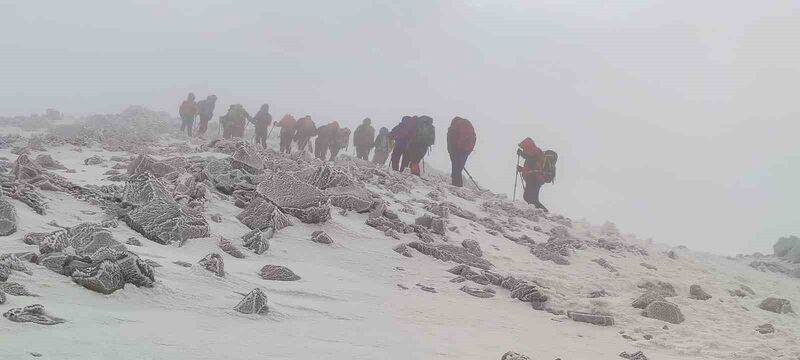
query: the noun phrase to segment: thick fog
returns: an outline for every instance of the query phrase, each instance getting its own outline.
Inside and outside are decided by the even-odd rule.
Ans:
[[[31,0],[0,4],[1,53],[0,115],[26,114],[54,107],[70,115],[119,111],[132,103],[174,113],[189,90],[201,97],[218,94],[217,116],[232,103],[243,103],[252,114],[266,101],[274,117],[311,115],[319,125],[334,120],[354,128],[367,116],[377,125],[391,127],[405,114],[426,114],[434,117],[439,139],[428,164],[444,169],[450,166],[443,138],[450,120],[457,115],[471,119],[478,132],[478,145],[466,168],[485,186],[510,195],[513,188],[516,144],[526,136],[560,154],[557,182],[542,188],[542,202],[553,211],[599,223],[610,219],[623,230],[659,242],[726,254],[768,250],[777,237],[800,232],[800,190],[800,100],[800,55],[798,44],[800,3],[793,1],[730,2],[726,1],[639,1],[570,3],[559,1],[283,1],[137,1],[135,5],[111,1]]]

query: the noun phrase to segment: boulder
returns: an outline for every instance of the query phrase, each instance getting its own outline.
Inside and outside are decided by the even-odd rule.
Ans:
[[[142,246],[141,242],[138,239],[131,237],[126,241],[125,245],[138,246]]]
[[[41,304],[35,304],[21,308],[14,308],[9,310],[3,314],[5,318],[13,322],[17,322],[21,323],[26,322],[30,322],[42,325],[54,325],[64,323],[66,320],[50,315]]]
[[[698,285],[691,285],[690,288],[690,297],[691,299],[700,300],[707,300],[712,298],[712,296],[707,293]]]
[[[490,262],[482,258],[475,256],[462,247],[448,244],[443,244],[435,245],[417,241],[407,244],[408,246],[424,254],[446,262],[451,261],[487,270],[492,268],[493,266]]]
[[[298,179],[288,173],[278,172],[273,174],[256,186],[256,194],[270,202],[278,207],[288,214],[296,217],[305,223],[320,223],[326,221],[330,218],[330,208],[328,204],[328,197],[320,190],[314,186]]]
[[[660,293],[664,297],[672,297],[677,296],[677,292],[674,288],[674,286],[668,283],[660,281],[656,281],[655,283],[649,281],[636,285],[640,288],[645,289],[649,291],[656,291]]]
[[[470,239],[466,239],[462,241],[462,246],[470,253],[478,257],[482,257],[483,253],[478,242],[475,240]]]
[[[105,294],[110,294],[124,287],[125,281],[119,265],[111,260],[104,260],[96,264],[87,267],[77,268],[72,271],[71,276],[74,282],[88,289]]]
[[[606,269],[610,272],[614,272],[615,273],[619,271],[604,258],[596,258],[598,259],[593,259],[592,262],[594,262]]]
[[[311,240],[316,243],[325,244],[331,244],[334,242],[333,241],[329,235],[323,231],[316,231],[312,233]]]
[[[509,352],[505,353],[501,358],[501,360],[532,360],[529,357],[518,353],[509,351]]]
[[[326,189],[324,192],[330,199],[331,205],[343,209],[360,213],[366,212],[370,210],[374,202],[372,195],[366,188],[356,185],[352,185],[348,186],[336,187]]]
[[[548,301],[548,297],[540,292],[538,286],[519,281],[515,284],[513,288],[510,289],[510,295],[512,299],[517,299],[521,301],[540,304]]]
[[[775,328],[772,324],[766,323],[768,324],[764,324],[757,326],[756,331],[762,334],[770,334],[775,332]]]
[[[598,314],[594,314],[582,312],[577,312],[571,311],[567,312],[567,316],[574,321],[587,323],[595,325],[604,326],[614,326],[614,320],[612,316]]]
[[[0,236],[7,236],[12,234],[17,231],[17,214],[13,204],[6,200],[6,198],[2,196],[2,193],[0,193]]]
[[[8,253],[6,254],[0,254],[0,268],[6,268],[13,271],[17,271],[25,273],[29,275],[33,275],[33,272],[26,267],[26,262],[17,255],[15,254]]]
[[[244,142],[246,143],[240,143],[231,158],[231,164],[233,168],[242,170],[252,174],[260,173],[264,168],[264,162],[254,145]]]
[[[762,301],[759,305],[760,309],[768,311],[779,314],[794,313],[789,300],[779,298],[769,297]]]
[[[800,239],[796,236],[791,236],[787,237],[782,237],[773,245],[774,255],[777,257],[785,257],[796,248],[800,247]]]
[[[628,354],[627,352],[623,352],[618,356],[625,359],[634,360],[648,360],[648,359],[642,351],[639,351],[632,354]]]
[[[262,315],[266,314],[269,310],[267,303],[267,295],[259,288],[255,288],[240,301],[234,308],[235,311],[245,314],[257,314]]]
[[[286,227],[291,225],[289,218],[275,205],[260,197],[255,197],[237,217],[244,225],[253,230],[264,230],[268,228],[272,228],[278,231]]]
[[[393,248],[393,251],[406,257],[413,257],[412,253],[406,245],[401,243]]]
[[[262,254],[268,250],[270,246],[269,238],[270,240],[275,232],[272,228],[268,228],[264,231],[257,229],[251,231],[245,234],[242,238],[243,246],[251,250],[257,254]]]
[[[322,190],[326,190],[339,187],[345,187],[343,188],[351,187],[357,183],[344,172],[326,164],[320,166],[311,174],[302,178],[310,184]]]
[[[82,223],[73,227],[56,231],[45,236],[39,243],[39,250],[41,254],[47,254],[51,252],[61,252],[69,247],[71,252],[79,256],[86,257],[92,257],[99,251],[103,249],[109,249],[123,252],[127,250],[123,244],[115,240],[111,232],[106,228],[99,224],[89,223]]]
[[[228,240],[220,236],[218,244],[219,248],[226,253],[236,258],[240,259],[245,258],[245,255]]]
[[[87,165],[97,165],[101,164],[106,161],[101,157],[99,155],[95,155],[91,157],[84,160],[84,164]]]
[[[570,261],[563,256],[555,252],[540,244],[536,244],[530,247],[530,253],[543,261],[551,261],[558,265],[570,265]]]
[[[259,275],[260,277],[266,280],[281,281],[294,281],[302,279],[297,275],[289,269],[285,267],[281,266],[273,265],[266,265],[260,270]]]
[[[685,320],[683,315],[677,305],[666,301],[653,301],[645,308],[644,316],[674,324],[680,324]]]
[[[199,265],[205,269],[211,272],[215,275],[219,277],[225,277],[224,262],[222,256],[216,253],[210,253],[198,262]]]
[[[481,285],[486,285],[490,284],[490,280],[482,274],[478,273],[473,270],[467,265],[463,264],[453,267],[447,271],[453,274],[457,275]]]
[[[665,301],[663,294],[658,291],[648,291],[632,302],[631,307],[642,309],[646,309],[649,304],[658,301]]]
[[[67,168],[62,164],[55,160],[48,154],[41,154],[37,156],[35,161],[38,165],[45,169],[52,170],[66,170]]]
[[[495,296],[495,291],[489,288],[483,289],[473,288],[466,286],[462,286],[460,289],[461,291],[473,296],[481,298],[491,298]]]
[[[14,282],[0,282],[0,290],[4,292],[8,295],[17,296],[22,296],[37,297],[39,296],[29,291],[22,285],[18,283]]]
[[[4,291],[0,290],[0,305],[1,305],[5,304],[6,300],[6,296]]]
[[[0,265],[0,282],[4,282],[7,281],[11,273],[11,270],[8,268],[2,265]]]
[[[132,176],[148,173],[157,178],[160,178],[177,171],[177,168],[167,161],[159,161],[154,159],[148,155],[142,154],[128,164],[127,171],[127,175]]]

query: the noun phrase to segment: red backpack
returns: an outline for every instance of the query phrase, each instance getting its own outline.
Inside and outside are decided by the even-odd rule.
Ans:
[[[476,134],[474,128],[469,120],[457,117],[452,120],[450,127],[448,129],[448,148],[449,152],[459,151],[468,153],[473,151],[476,143]]]

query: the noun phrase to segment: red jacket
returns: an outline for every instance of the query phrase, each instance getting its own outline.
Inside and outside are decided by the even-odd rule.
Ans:
[[[474,149],[476,141],[476,134],[470,121],[456,116],[452,121],[447,134],[447,144],[449,153],[471,153]]]

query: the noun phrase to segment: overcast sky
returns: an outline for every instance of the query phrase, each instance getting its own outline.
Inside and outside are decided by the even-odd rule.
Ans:
[[[516,144],[526,136],[560,154],[557,183],[542,187],[543,202],[553,211],[595,222],[614,221],[621,230],[660,242],[724,254],[769,250],[778,236],[800,233],[800,91],[800,55],[797,39],[800,29],[800,1],[596,1],[363,1],[136,1],[136,6],[117,1],[29,0],[0,3],[0,44],[3,59],[0,68],[0,115],[28,114],[53,107],[70,114],[118,112],[131,103],[174,113],[189,90],[202,98],[211,93],[219,95],[218,111],[237,101],[254,113],[262,102],[270,103],[273,116],[310,114],[319,125],[335,120],[353,128],[367,115],[375,125],[391,127],[405,114],[427,114],[434,118],[441,141],[451,118],[457,115],[471,119],[478,132],[478,145],[467,167],[477,180],[497,192],[512,193]],[[442,169],[449,166],[444,142],[438,143],[429,162]]]

